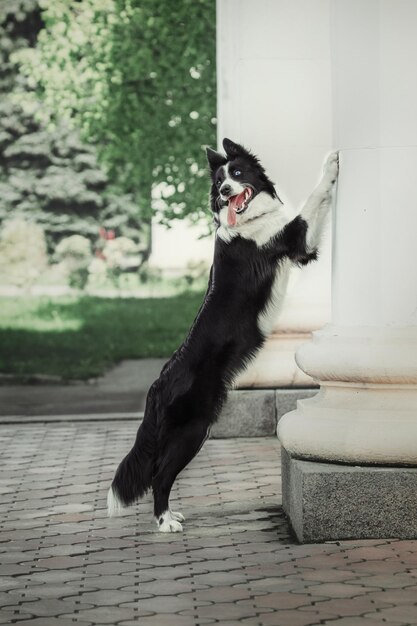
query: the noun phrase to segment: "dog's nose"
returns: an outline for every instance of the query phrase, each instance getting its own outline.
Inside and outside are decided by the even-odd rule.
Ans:
[[[230,185],[226,184],[225,184],[221,186],[220,191],[223,195],[227,196],[230,195],[230,194],[232,190]]]

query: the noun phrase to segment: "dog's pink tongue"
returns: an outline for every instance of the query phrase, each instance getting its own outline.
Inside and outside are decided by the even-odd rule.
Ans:
[[[228,208],[228,226],[235,226],[237,219],[236,209],[240,207],[243,203],[245,199],[245,190],[239,194],[234,196],[229,199]]]
[[[228,209],[228,213],[227,218],[229,227],[230,226],[235,226],[237,220],[237,216],[234,208],[232,202],[232,198],[229,202]]]

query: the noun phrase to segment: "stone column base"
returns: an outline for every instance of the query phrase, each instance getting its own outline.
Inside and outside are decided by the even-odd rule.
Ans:
[[[302,543],[310,543],[346,539],[386,538],[417,539],[417,468],[400,467],[356,466],[299,460],[292,457],[282,447],[282,480],[283,506],[298,540]]]

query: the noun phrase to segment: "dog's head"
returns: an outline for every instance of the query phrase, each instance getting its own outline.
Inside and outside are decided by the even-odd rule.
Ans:
[[[210,197],[212,210],[215,216],[215,221],[236,230],[242,225],[254,220],[277,208],[277,204],[270,200],[276,200],[280,203],[273,184],[266,174],[264,169],[257,158],[242,146],[233,142],[225,137],[223,144],[225,155],[219,153],[207,147],[207,157],[210,169],[212,184]],[[269,198],[269,202],[264,201]]]

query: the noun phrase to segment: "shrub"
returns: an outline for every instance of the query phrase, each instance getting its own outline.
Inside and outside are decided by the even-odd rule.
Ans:
[[[61,240],[56,247],[55,252],[56,257],[65,268],[69,283],[71,287],[83,289],[87,283],[89,275],[89,269],[92,259],[92,254],[91,245],[89,239],[80,235],[72,235]]]
[[[48,267],[47,247],[43,229],[38,225],[19,218],[6,221],[0,233],[0,274],[3,280],[10,284],[27,288],[31,286],[36,280]]]

